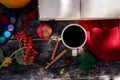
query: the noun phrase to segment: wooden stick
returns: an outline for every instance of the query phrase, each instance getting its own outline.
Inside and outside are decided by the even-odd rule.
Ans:
[[[55,57],[56,52],[60,41],[60,39],[58,38],[54,49],[52,55],[51,59],[52,61]]]
[[[47,69],[53,64],[66,53],[68,51],[65,49],[55,57],[55,59],[50,62],[45,68],[46,69]]]

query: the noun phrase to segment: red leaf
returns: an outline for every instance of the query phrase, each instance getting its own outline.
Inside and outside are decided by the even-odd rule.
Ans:
[[[29,29],[31,29],[31,27],[26,20],[21,20],[22,22],[22,27]]]
[[[38,10],[36,9],[33,10],[27,14],[26,19],[27,20],[31,20],[35,19],[35,18],[37,15]]]
[[[9,24],[10,22],[7,16],[0,14],[0,22],[4,23],[5,24]]]

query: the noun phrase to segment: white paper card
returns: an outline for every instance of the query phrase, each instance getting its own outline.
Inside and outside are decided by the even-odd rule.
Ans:
[[[120,0],[39,0],[39,20],[48,20],[52,19],[59,20],[73,20],[90,19],[111,19],[118,18],[116,19],[120,18]]]
[[[81,7],[82,5],[81,10],[81,17],[84,18],[89,18],[87,19],[96,18],[102,18],[102,19],[106,18],[104,19],[109,18],[120,18],[120,0],[81,0]]]
[[[80,18],[80,0],[40,0],[39,3],[40,9],[39,7],[40,14],[40,18],[38,19],[73,19]]]

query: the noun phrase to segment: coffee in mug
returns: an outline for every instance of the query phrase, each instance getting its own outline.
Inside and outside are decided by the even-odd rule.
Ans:
[[[62,40],[62,41],[65,46],[70,49],[72,49],[72,56],[77,56],[77,49],[80,48],[81,48],[85,45],[87,37],[86,32],[86,31],[81,25],[75,24],[71,24],[67,26],[63,29],[61,36]]]

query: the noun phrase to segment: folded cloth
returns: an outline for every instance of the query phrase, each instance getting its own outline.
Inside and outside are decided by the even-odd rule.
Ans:
[[[93,20],[79,21],[79,24],[83,26],[86,30],[87,32],[87,40],[86,44],[90,51],[94,53],[92,54],[95,54],[98,58],[106,61],[119,60],[120,60],[120,27],[119,23],[120,25],[120,20],[118,19],[113,19],[108,20]]]

